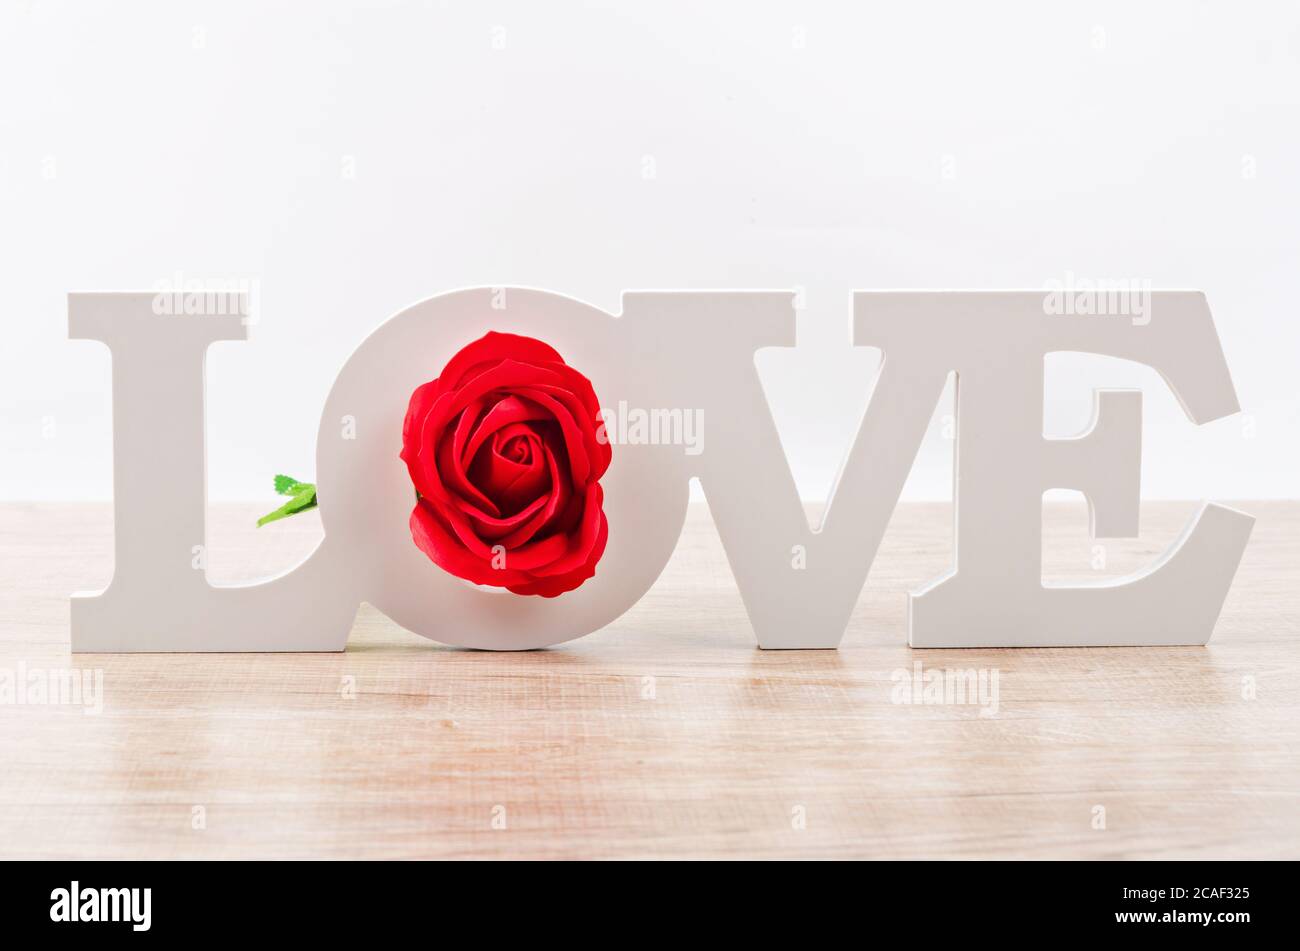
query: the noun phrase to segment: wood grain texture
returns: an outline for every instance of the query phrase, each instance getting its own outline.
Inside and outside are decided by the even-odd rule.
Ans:
[[[400,629],[364,605],[345,653],[305,655],[69,655],[68,594],[102,586],[111,574],[111,512],[105,505],[0,505],[0,670],[102,669],[103,713],[68,705],[0,704],[0,857],[1291,857],[1300,849],[1300,503],[1242,503],[1260,521],[1208,648],[911,651],[905,644],[905,592],[948,566],[951,512],[946,504],[900,505],[839,651],[759,652],[706,508],[694,507],[675,557],[650,595],[616,623],[585,639],[547,651],[501,655],[442,648]],[[1047,506],[1046,573],[1053,580],[1124,573],[1148,561],[1174,538],[1195,506],[1176,502],[1145,506],[1142,538],[1093,548],[1082,504]],[[320,532],[314,514],[254,530],[258,507],[227,506],[211,511],[210,577],[221,582],[267,576],[304,558]],[[978,704],[895,704],[894,672],[979,668],[999,674],[998,712],[982,716]],[[1105,829],[1093,828],[1097,806],[1105,808]]]

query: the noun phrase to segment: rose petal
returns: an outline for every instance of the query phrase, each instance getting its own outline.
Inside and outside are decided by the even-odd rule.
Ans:
[[[469,471],[469,477],[497,506],[503,516],[519,510],[550,491],[551,483],[546,463],[546,455],[541,436],[528,426],[520,423],[496,431],[490,444],[478,452]],[[528,446],[530,458],[528,463],[519,463],[502,453],[502,445],[508,440]]]
[[[565,537],[568,541],[565,552],[548,565],[534,569],[539,576],[565,573],[581,566],[589,556],[598,539],[605,517],[603,511],[603,490],[599,484],[591,484],[583,501],[583,508],[580,525],[575,533],[566,533]]]
[[[403,426],[403,448],[401,457],[409,463],[417,448],[413,438],[422,430],[424,421],[438,393],[437,385],[439,381],[435,380],[418,386],[411,396]]]
[[[534,384],[530,389],[545,393],[565,405],[581,432],[587,455],[592,462],[592,468],[589,477],[592,481],[598,479],[605,473],[612,458],[612,452],[608,439],[602,441],[598,436],[598,430],[602,420],[593,413],[589,412],[581,399],[571,392],[563,388],[546,384]]]
[[[477,537],[494,544],[498,544],[509,550],[529,540],[545,524],[547,496],[542,494],[524,508],[510,516],[499,518],[490,518],[478,512],[463,511],[470,521]]]
[[[536,404],[511,393],[500,398],[483,416],[464,450],[466,464],[478,453],[485,441],[501,428],[513,423],[548,420],[552,418],[550,414]]]
[[[521,393],[551,412],[562,431],[568,460],[576,487],[584,486],[588,481],[591,468],[584,438],[579,426],[566,406],[560,401],[534,387],[520,389]]]
[[[422,500],[414,507],[410,520],[410,528],[413,540],[417,547],[438,566],[452,575],[479,584],[498,586],[529,583],[533,578],[530,572],[509,567],[509,555],[503,568],[492,567],[494,554],[489,548],[485,555],[477,555],[470,551],[450,529],[437,508],[426,500]]]
[[[592,522],[594,530],[590,545],[583,560],[569,571],[559,574],[542,576],[530,581],[508,586],[508,590],[516,594],[554,597],[576,588],[595,575],[597,564],[603,555],[608,539],[608,523],[603,511],[598,507]]]
[[[479,364],[494,364],[508,360],[524,363],[547,364],[553,363],[564,364],[563,358],[553,348],[541,341],[527,336],[490,331],[482,337],[468,344],[449,360],[439,378],[444,393],[462,385]]]
[[[472,423],[466,424],[465,419],[478,403],[466,409],[453,433],[443,435],[436,452],[437,466],[436,470],[442,484],[453,490],[474,508],[480,509],[491,516],[499,516],[501,512],[495,502],[472,483],[460,464],[460,454],[456,451],[458,443],[468,438],[466,434]]]

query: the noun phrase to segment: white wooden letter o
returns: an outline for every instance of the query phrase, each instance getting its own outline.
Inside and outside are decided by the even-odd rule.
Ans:
[[[680,447],[657,445],[614,445],[612,465],[602,480],[609,531],[608,545],[592,579],[558,598],[521,596],[464,582],[435,565],[413,544],[408,523],[416,495],[401,458],[403,420],[412,390],[436,376],[457,350],[491,330],[529,335],[551,344],[572,365],[591,379],[602,406],[655,406],[664,395],[663,383],[637,369],[639,358],[626,321],[568,297],[538,290],[481,288],[444,294],[413,305],[387,321],[365,339],[340,371],[323,409],[317,444],[317,486],[326,538],[321,555],[352,577],[337,579],[403,627],[440,642],[475,648],[516,650],[543,647],[590,633],[610,623],[636,603],[655,581],[673,551],[683,526],[690,490]]]

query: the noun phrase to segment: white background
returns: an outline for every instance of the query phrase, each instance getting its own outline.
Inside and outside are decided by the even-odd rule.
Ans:
[[[535,3],[29,3],[0,7],[0,499],[105,498],[111,494],[109,356],[100,344],[66,341],[66,291],[152,288],[167,280],[250,281],[260,309],[248,343],[216,345],[208,361],[209,488],[212,499],[267,499],[274,471],[311,479],[319,409],[338,367],[371,328],[412,301],[464,285],[526,284],[560,291],[617,313],[623,288],[804,288],[798,349],[765,351],[757,358],[802,493],[823,498],[873,383],[875,354],[847,346],[851,289],[1037,287],[1065,277],[1131,279],[1207,291],[1244,414],[1198,428],[1186,420],[1157,374],[1143,367],[1073,354],[1050,359],[1045,424],[1050,436],[1084,427],[1094,386],[1139,385],[1147,391],[1142,489],[1148,497],[1293,498],[1300,483],[1300,343],[1294,292],[1300,252],[1300,9],[1285,3],[899,4],[615,4],[599,10]],[[952,470],[941,405],[905,494],[946,498]]]

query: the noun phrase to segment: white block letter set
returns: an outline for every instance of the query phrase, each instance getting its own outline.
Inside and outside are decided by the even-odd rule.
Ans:
[[[378,327],[344,365],[325,403],[318,434],[316,478],[325,537],[307,560],[281,577],[250,585],[212,586],[194,555],[205,542],[204,362],[209,343],[247,338],[237,294],[215,315],[157,314],[154,292],[71,294],[70,336],[104,342],[112,353],[116,569],[107,590],[72,599],[72,648],[77,651],[341,651],[363,600],[413,632],[450,645],[507,650],[548,646],[598,630],[628,610],[652,585],[674,549],[686,515],[691,477],[699,477],[761,648],[835,648],[839,643],[949,373],[957,373],[956,526],[952,569],[910,597],[909,638],[914,647],[1167,645],[1207,643],[1250,533],[1252,516],[1206,503],[1171,550],[1137,575],[1086,586],[1045,586],[1041,579],[1041,494],[1052,487],[1085,493],[1096,537],[1133,536],[1138,530],[1141,393],[1098,390],[1093,425],[1076,439],[1047,439],[1042,432],[1045,354],[1076,350],[1139,361],[1157,369],[1197,425],[1237,412],[1238,403],[1205,297],[1196,291],[1149,291],[1147,319],[1052,313],[1042,291],[858,292],[853,297],[853,343],[883,350],[882,369],[819,530],[810,530],[754,365],[756,349],[796,343],[792,292],[628,292],[620,317],[560,295],[527,288],[455,291],[417,303]],[[544,339],[589,376],[604,408],[682,410],[708,426],[697,446],[615,437],[612,465],[603,480],[609,543],[593,579],[556,598],[526,597],[475,586],[441,570],[413,545],[409,526],[414,491],[400,455],[407,400],[459,349],[491,329]]]

